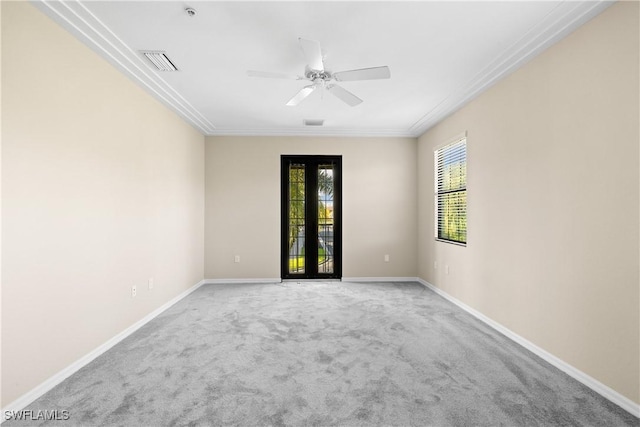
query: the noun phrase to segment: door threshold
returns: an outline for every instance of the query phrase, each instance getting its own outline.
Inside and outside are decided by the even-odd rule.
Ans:
[[[304,282],[341,282],[342,280],[343,279],[330,278],[324,279],[320,278],[316,279],[304,279],[300,278],[302,279],[281,279],[282,284],[283,283],[290,282],[295,282],[299,283]]]

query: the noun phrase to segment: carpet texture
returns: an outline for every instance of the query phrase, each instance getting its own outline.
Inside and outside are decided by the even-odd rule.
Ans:
[[[417,283],[288,282],[283,284],[205,285],[168,310],[33,403],[27,410],[69,410],[69,421],[8,421],[2,426],[29,425],[90,426],[186,426],[225,425],[248,426],[367,426],[638,426],[639,420]]]

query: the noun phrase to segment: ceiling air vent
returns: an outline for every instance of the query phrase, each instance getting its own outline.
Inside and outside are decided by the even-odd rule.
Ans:
[[[305,126],[323,126],[324,120],[322,119],[304,119],[303,122]]]
[[[159,71],[177,71],[178,69],[168,57],[164,51],[140,51]]]

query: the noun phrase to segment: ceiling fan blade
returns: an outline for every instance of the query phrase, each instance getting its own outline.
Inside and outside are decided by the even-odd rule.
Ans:
[[[320,71],[324,71],[324,66],[322,56],[321,48],[319,42],[300,38],[298,39],[302,49],[309,68],[313,70]]]
[[[288,101],[286,105],[289,106],[296,106],[306,98],[315,90],[317,86],[315,85],[311,85],[303,87],[293,98],[292,98]]]
[[[363,102],[362,100],[350,92],[343,88],[339,86],[334,84],[327,85],[327,90],[332,94],[347,104],[351,106],[355,106]]]
[[[248,70],[246,74],[250,77],[276,78],[277,79],[286,79],[301,80],[302,77],[295,75],[283,73]]]
[[[350,81],[363,80],[382,79],[386,79],[390,78],[390,70],[388,66],[383,66],[379,67],[367,68],[362,69],[350,70],[339,72],[333,73],[333,77],[334,77],[336,81]]]

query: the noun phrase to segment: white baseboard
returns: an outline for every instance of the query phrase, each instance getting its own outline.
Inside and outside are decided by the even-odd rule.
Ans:
[[[253,283],[279,283],[284,281],[280,278],[236,278],[232,279],[227,278],[223,279],[205,279],[204,284],[230,284]],[[343,282],[414,282],[418,281],[418,278],[414,277],[344,277],[340,280]],[[297,279],[285,279],[284,282],[295,282]],[[338,279],[327,279],[327,282],[335,281]],[[311,281],[324,281],[319,279],[320,280],[308,280]],[[306,281],[301,279],[300,281]]]
[[[418,278],[417,281],[449,301],[453,303],[511,340],[517,343],[596,392],[636,417],[640,417],[640,405],[590,376],[529,341],[495,321],[450,295],[441,289],[422,279]]]
[[[92,351],[52,376],[2,409],[2,414],[7,413],[4,411],[20,411],[40,397],[98,357],[132,334],[154,318],[184,298],[204,284],[204,279],[198,283],[180,294],[156,309],[137,322],[104,343]],[[4,421],[4,417],[0,420],[0,424]]]
[[[280,278],[236,278],[232,279],[205,279],[203,284],[230,284],[251,283],[279,283],[283,280]]]
[[[341,279],[345,282],[407,282],[416,281],[453,303],[513,341],[517,343],[622,408],[636,417],[640,417],[640,405],[541,348],[448,294],[439,288],[422,279],[414,277],[354,277]],[[205,279],[175,297],[117,335],[65,368],[3,408],[2,415],[7,411],[17,411],[21,410],[102,354],[139,329],[147,323],[170,307],[184,298],[204,284],[245,283],[281,283],[281,278],[271,278],[269,279]]]
[[[344,282],[414,282],[418,281],[418,278],[414,277],[343,277],[342,280]]]

